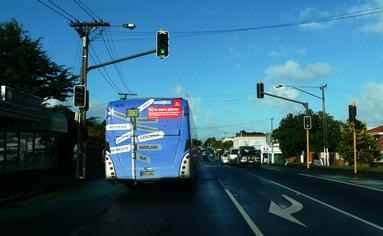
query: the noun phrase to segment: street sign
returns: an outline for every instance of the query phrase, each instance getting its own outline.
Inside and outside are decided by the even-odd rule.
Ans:
[[[138,117],[140,113],[140,110],[138,109],[128,109],[127,113],[127,117]]]
[[[311,129],[312,125],[311,121],[311,117],[309,116],[304,116],[304,129]]]

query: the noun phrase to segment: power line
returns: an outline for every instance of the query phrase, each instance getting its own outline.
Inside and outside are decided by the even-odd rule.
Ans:
[[[124,80],[123,75],[121,71],[121,68],[119,63],[115,63],[117,64],[113,64],[113,65],[117,72],[119,78],[122,83],[123,87],[129,92],[130,92],[128,87]],[[115,57],[113,53],[112,46],[110,42],[105,40],[105,37],[107,37],[107,35],[104,36],[102,33],[101,36],[103,40],[104,44],[111,59],[111,60],[115,60]],[[111,42],[113,42],[112,40]]]
[[[67,15],[68,16],[76,20],[76,21],[80,21],[78,19],[69,13],[57,4],[51,0],[47,0],[57,8]]]
[[[209,30],[195,31],[172,31],[172,38],[190,37],[203,36],[207,36],[216,34],[238,32],[251,31],[256,30],[278,28],[296,26],[317,23],[336,21],[355,18],[383,13],[383,7],[377,7],[371,9],[346,13],[325,17],[318,18],[314,18],[307,20],[300,21],[287,23],[284,23],[272,25],[258,26],[242,28],[224,29]],[[142,37],[140,38],[117,39],[118,41],[141,40],[149,40],[155,37]],[[135,32],[135,35],[145,35],[154,34],[154,32]],[[111,31],[114,33],[119,33],[123,34],[125,32],[119,31]]]
[[[99,68],[99,70],[103,77],[110,86],[117,92],[122,92],[119,88],[113,81],[111,78],[111,77],[108,72],[105,68]],[[96,57],[97,61],[93,58],[92,54],[90,54],[91,57],[93,61],[93,63],[100,63],[101,61],[96,52],[92,46],[90,46],[90,48],[95,57]]]
[[[91,15],[94,15],[92,16],[97,17],[101,22],[102,20],[103,19],[96,14],[88,7],[80,0],[77,0],[77,2],[81,4],[84,8],[88,10],[89,13],[90,11]]]
[[[64,18],[70,22],[73,22],[73,19],[71,19],[58,11],[55,9],[51,7],[45,3],[40,0],[38,0],[40,3],[54,12]]]
[[[74,3],[79,7],[89,16],[95,21],[97,22],[97,20],[94,16],[94,15],[91,14],[87,9],[88,8],[86,8],[82,5],[83,3],[79,1],[73,0]]]

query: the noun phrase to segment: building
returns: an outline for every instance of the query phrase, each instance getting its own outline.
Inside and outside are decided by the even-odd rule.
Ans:
[[[378,148],[382,154],[383,152],[383,125],[376,127],[367,131],[370,134],[377,139],[378,143]]]
[[[233,139],[233,146],[234,148],[238,148],[241,146],[253,146],[257,149],[261,149],[262,146],[267,144],[266,139],[266,134],[259,132],[247,132],[243,130],[236,134],[236,135]]]
[[[67,132],[67,120],[64,114],[50,111],[41,108],[42,99],[9,87],[2,85],[0,92],[0,172],[10,172],[24,170],[53,168],[57,166],[58,160],[58,140],[60,135]]]
[[[272,163],[272,164],[276,163],[280,164],[283,163],[281,150],[279,148],[279,144],[275,142],[272,148],[269,138],[270,140],[270,135],[266,135],[265,133],[257,132],[247,132],[243,130],[236,134],[236,135],[233,139],[233,147],[238,148],[241,146],[254,146],[256,149],[261,150],[262,156],[261,162],[264,163]]]

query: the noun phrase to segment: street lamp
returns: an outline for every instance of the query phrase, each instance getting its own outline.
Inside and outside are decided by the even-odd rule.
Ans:
[[[133,23],[128,23],[126,24],[122,24],[122,27],[127,28],[131,30],[132,30],[136,28],[136,25]]]
[[[329,165],[329,161],[327,143],[327,122],[325,110],[325,103],[324,88],[328,87],[327,86],[327,84],[325,84],[321,86],[296,86],[280,84],[275,87],[277,88],[286,87],[293,88],[297,90],[317,98],[322,100],[322,110],[323,130],[323,143],[324,149],[325,165]],[[317,88],[321,89],[322,95],[321,97],[306,91],[299,88],[297,87],[313,88]]]

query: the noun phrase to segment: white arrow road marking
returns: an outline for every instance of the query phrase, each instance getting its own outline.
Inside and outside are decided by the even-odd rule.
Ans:
[[[364,223],[382,231],[383,231],[383,227],[379,225],[373,223],[369,221],[354,215],[348,212],[335,207],[331,205],[314,198],[310,196],[293,189],[276,182],[271,180],[269,180],[272,183],[281,187],[289,190],[295,193],[305,197],[315,202],[325,206],[334,210],[350,217],[354,219]],[[267,180],[269,179],[264,178],[262,178]]]
[[[150,99],[148,100],[144,103],[138,107],[139,111],[141,112],[148,107],[153,104],[154,100],[155,99]]]
[[[220,185],[224,190],[237,209],[240,213],[251,229],[256,236],[263,236],[263,234],[260,230],[255,224],[247,213],[239,203],[230,191],[224,185],[221,180],[217,179],[217,180]]]
[[[291,215],[303,209],[303,205],[295,200],[291,198],[286,195],[282,195],[283,197],[292,203],[292,205],[286,208],[282,208],[278,205],[271,201],[269,209],[269,212],[278,216],[307,228],[307,226]]]

